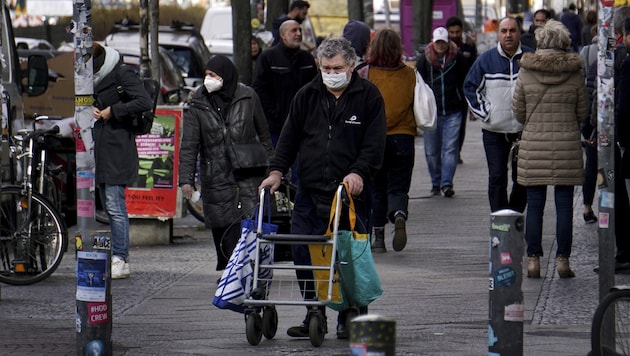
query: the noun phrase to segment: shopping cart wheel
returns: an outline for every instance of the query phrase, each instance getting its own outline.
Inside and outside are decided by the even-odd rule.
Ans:
[[[326,320],[321,315],[317,314],[312,314],[310,318],[309,325],[309,335],[311,343],[314,347],[319,347],[323,343],[325,334],[324,330],[325,330],[322,324],[322,320]]]
[[[247,339],[250,345],[254,345],[254,346],[259,344],[262,338],[262,320],[261,316],[257,313],[253,312],[248,315],[246,321],[246,333]]]
[[[278,315],[275,306],[264,307],[262,319],[262,330],[263,334],[266,339],[273,339],[276,334],[278,326]]]

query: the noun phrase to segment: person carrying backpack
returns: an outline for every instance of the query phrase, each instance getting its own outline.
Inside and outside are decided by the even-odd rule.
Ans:
[[[110,221],[112,240],[112,279],[127,278],[131,275],[128,262],[129,238],[129,222],[125,199],[125,187],[136,180],[138,172],[138,158],[135,135],[132,131],[132,123],[142,112],[151,111],[153,104],[144,86],[131,67],[123,65],[121,55],[112,47],[104,47],[95,42],[93,47],[94,85],[95,100],[93,112],[95,120],[93,132],[95,163],[95,180]],[[125,93],[125,101],[120,94],[121,88]]]

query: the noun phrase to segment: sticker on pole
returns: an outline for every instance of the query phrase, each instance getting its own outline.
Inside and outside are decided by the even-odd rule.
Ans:
[[[76,300],[80,301],[97,302],[106,302],[106,297],[107,260],[109,254],[101,252],[94,252],[78,251],[77,256],[77,283]]]
[[[507,305],[504,310],[504,320],[506,321],[519,322],[523,322],[524,316],[524,305],[520,303],[514,303],[516,304]]]
[[[89,326],[103,324],[109,322],[109,307],[107,302],[93,302],[87,303],[88,319]]]

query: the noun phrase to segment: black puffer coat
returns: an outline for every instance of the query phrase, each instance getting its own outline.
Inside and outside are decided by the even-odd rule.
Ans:
[[[135,139],[135,135],[130,131],[130,122],[137,114],[152,109],[152,102],[143,85],[131,67],[126,66],[119,62],[113,69],[95,88],[96,101],[95,106],[101,110],[111,106],[112,117],[108,121],[99,120],[95,122],[93,132],[95,146],[96,184],[128,185],[136,181],[138,170],[138,157]],[[129,99],[124,103],[122,98],[116,89],[120,84]]]
[[[225,119],[213,108],[208,94],[203,85],[194,93],[189,110],[184,114],[183,135],[180,152],[179,185],[194,184],[197,155],[200,154],[200,167],[205,224],[208,228],[225,227],[239,220],[245,215],[250,214],[258,201],[257,189],[264,176],[264,170],[254,176],[237,176],[231,167],[226,150],[226,135],[233,143],[248,143],[261,142],[270,156],[274,153],[267,124],[260,101],[253,89],[239,83],[231,103],[226,110]]]

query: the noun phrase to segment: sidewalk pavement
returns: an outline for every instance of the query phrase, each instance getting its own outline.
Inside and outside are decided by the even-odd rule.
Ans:
[[[463,153],[464,164],[458,166],[454,187],[456,194],[453,198],[431,197],[422,138],[416,139],[416,164],[410,196],[410,213],[407,225],[408,243],[403,252],[394,252],[390,245],[394,227],[388,226],[387,253],[374,255],[384,292],[383,297],[370,305],[370,313],[386,316],[397,322],[396,355],[483,355],[488,353],[488,279],[490,214],[487,196],[487,171],[479,124],[469,123]],[[209,232],[191,217],[175,221],[174,241],[170,246],[136,247],[130,251],[131,279],[112,281],[114,355],[303,355],[349,355],[348,341],[335,339],[336,312],[328,310],[328,333],[322,346],[315,349],[307,339],[294,339],[286,335],[286,328],[301,322],[306,310],[301,306],[278,306],[279,326],[275,338],[250,347],[246,339],[244,317],[240,314],[215,308],[211,302],[219,275],[214,269],[216,258]],[[555,218],[552,189],[549,190],[543,239],[545,255],[541,262],[543,278],[536,280],[524,278],[522,286],[525,304],[524,355],[586,355],[590,348],[591,319],[597,304],[598,278],[592,270],[597,264],[597,226],[583,224],[581,187],[575,191],[574,240],[571,265],[577,276],[571,279],[559,279],[555,271]],[[76,277],[74,253],[71,247],[57,272],[45,281],[29,286],[0,285],[0,355],[76,355],[75,306]],[[273,282],[295,278],[292,273],[277,273]],[[629,276],[617,276],[617,283],[629,283]]]

